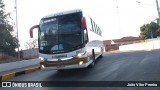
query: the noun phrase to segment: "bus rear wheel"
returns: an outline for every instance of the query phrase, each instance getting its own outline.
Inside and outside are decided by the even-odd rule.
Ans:
[[[98,57],[102,58],[104,56],[102,54]]]

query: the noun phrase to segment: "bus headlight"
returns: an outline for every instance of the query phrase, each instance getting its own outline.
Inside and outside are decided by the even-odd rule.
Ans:
[[[78,53],[77,54],[78,57],[81,57],[86,53],[83,51]]]
[[[80,60],[79,65],[82,65],[83,63],[83,61],[81,61]]]
[[[46,58],[40,57],[38,58],[42,61],[46,60],[44,59]]]

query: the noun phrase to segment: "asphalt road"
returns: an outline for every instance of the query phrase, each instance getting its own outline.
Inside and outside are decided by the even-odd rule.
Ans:
[[[105,53],[103,56],[103,58],[99,58],[96,62],[96,64],[94,68],[85,69],[81,69],[67,70],[63,72],[59,72],[55,70],[48,69],[44,70],[40,70],[35,72],[24,75],[19,76],[9,80],[10,81],[160,81],[160,51],[147,51],[143,52],[133,52],[113,53]],[[0,88],[0,90],[48,90],[160,90],[160,88],[158,87],[45,87],[42,88]]]

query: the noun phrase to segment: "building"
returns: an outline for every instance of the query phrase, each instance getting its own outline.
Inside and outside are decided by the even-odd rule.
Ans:
[[[104,40],[103,42],[105,46],[105,49],[106,51],[119,50],[119,46],[121,45],[125,45],[135,43],[144,41],[146,39],[138,38],[140,37],[127,36],[129,37],[125,37],[118,39],[108,40]]]

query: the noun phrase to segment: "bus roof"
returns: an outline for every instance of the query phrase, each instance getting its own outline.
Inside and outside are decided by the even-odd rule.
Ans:
[[[71,10],[60,12],[49,15],[43,17],[42,19],[49,18],[56,16],[65,15],[65,14],[69,14],[77,12],[82,12],[82,10],[80,9],[73,9],[75,10]]]

